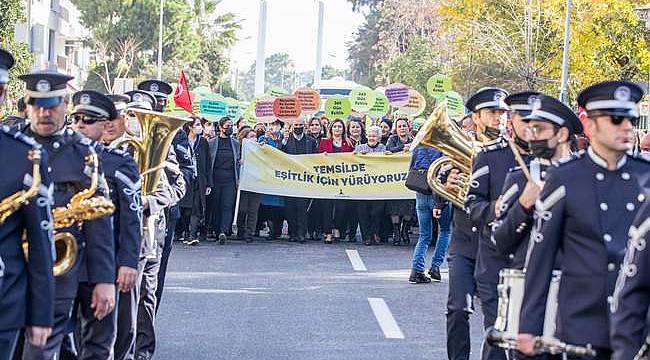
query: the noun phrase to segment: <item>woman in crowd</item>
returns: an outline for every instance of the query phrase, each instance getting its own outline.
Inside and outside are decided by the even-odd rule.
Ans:
[[[390,119],[384,118],[384,120],[383,118],[379,124],[379,127],[380,125],[382,131],[381,140],[380,142],[385,145],[386,145],[391,135],[392,126],[392,122]]]
[[[183,130],[187,133],[190,146],[192,150],[193,161],[196,168],[195,176],[188,185],[186,194],[179,204],[181,215],[178,225],[180,236],[186,245],[195,245],[199,243],[198,233],[200,228],[204,229],[203,222],[206,205],[206,193],[208,186],[208,175],[209,169],[208,165],[209,157],[208,142],[203,136],[203,127],[201,118],[192,116],[193,122],[184,125]],[[201,237],[205,241],[205,231],[201,230]]]
[[[307,134],[311,136],[317,140],[318,143],[324,136],[323,132],[323,128],[320,121],[317,117],[312,117],[307,124]]]
[[[209,183],[213,186],[208,192],[213,192],[214,218],[212,223],[215,231],[219,234],[218,239],[220,244],[224,244],[226,240],[226,234],[231,230],[232,216],[234,211],[236,192],[238,181],[240,161],[240,146],[238,140],[232,137],[233,129],[233,124],[229,117],[224,117],[219,120],[219,136],[209,141],[210,156],[212,164],[212,168],[209,175],[211,176]]]
[[[247,242],[253,242],[253,236],[256,236],[258,212],[260,207],[261,194],[242,190],[239,195],[240,197],[237,220],[238,236],[240,236]],[[243,149],[245,141],[249,141],[256,142],[256,133],[251,127],[245,126],[240,129],[237,137]]]
[[[348,126],[347,130],[349,135],[350,142],[355,146],[361,144],[363,144],[367,142],[364,126],[360,118],[351,118],[348,122]]]
[[[357,206],[356,211],[358,221],[360,224],[362,237],[365,245],[368,246],[373,244],[380,245],[380,228],[382,221],[382,216],[384,212],[385,201],[381,200],[368,200],[366,201],[356,201]],[[367,134],[367,143],[356,145],[355,152],[361,154],[376,153],[383,154],[386,150],[385,145],[380,143],[382,129],[378,126],[374,125],[369,128]]]
[[[324,115],[322,115],[320,119],[322,128],[326,131],[329,129],[330,121],[331,120]],[[324,134],[324,136],[327,136],[327,134]]]
[[[389,214],[391,217],[391,222],[393,226],[393,245],[398,246],[400,242],[407,244],[410,242],[408,233],[411,217],[415,210],[415,205],[413,200],[390,200],[387,205]],[[392,153],[407,152],[413,139],[410,133],[408,119],[400,118],[395,121],[395,134],[391,135],[386,146],[386,150]]]
[[[324,242],[329,244],[336,240],[340,239],[340,231],[346,211],[347,202],[344,200],[327,200],[324,202],[323,225],[323,229],[326,233]],[[340,119],[335,119],[330,124],[328,131],[328,137],[321,140],[320,144],[319,153],[333,153],[353,152],[354,148],[348,138],[345,123]]]

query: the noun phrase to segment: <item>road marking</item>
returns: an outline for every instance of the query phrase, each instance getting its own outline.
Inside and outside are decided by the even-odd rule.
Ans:
[[[368,298],[369,303],[376,318],[386,338],[393,339],[404,339],[404,335],[398,325],[390,310],[385,302],[383,298]]]
[[[351,250],[347,249],[346,253],[352,266],[354,271],[367,271],[367,269],[357,250]]]

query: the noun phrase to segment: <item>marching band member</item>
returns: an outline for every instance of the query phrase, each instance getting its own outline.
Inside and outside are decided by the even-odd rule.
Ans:
[[[496,318],[498,297],[497,292],[498,276],[499,270],[505,267],[508,263],[508,259],[497,252],[496,247],[491,240],[491,223],[495,218],[495,207],[496,201],[501,192],[508,170],[516,165],[513,150],[525,155],[524,144],[528,145],[521,137],[526,126],[521,117],[515,113],[512,119],[513,133],[517,149],[510,149],[507,141],[502,137],[483,147],[473,161],[470,185],[465,204],[470,217],[471,223],[479,232],[478,251],[475,274],[478,294],[480,299],[484,317],[484,325],[486,329],[493,326]],[[466,107],[473,112],[473,120],[476,124],[480,135],[489,138],[493,138],[500,133],[498,129],[508,109],[507,105],[504,101],[507,96],[505,90],[494,88],[481,89],[466,102]],[[506,359],[505,350],[483,343],[482,359]]]
[[[579,105],[586,109],[589,118],[585,124],[591,143],[585,154],[563,164],[549,172],[542,191],[535,205],[536,224],[531,235],[533,245],[527,268],[518,339],[518,350],[527,355],[535,354],[535,337],[542,334],[548,291],[556,256],[561,248],[563,258],[558,303],[558,336],[561,341],[574,345],[591,345],[596,352],[596,359],[610,359],[608,302],[611,302],[617,273],[626,247],[628,229],[645,198],[636,179],[638,175],[650,171],[650,164],[644,160],[626,154],[634,144],[634,125],[638,120],[637,104],[643,94],[641,88],[634,83],[623,81],[610,81],[594,85],[582,91],[578,98]]]
[[[118,307],[123,308],[119,303],[124,302],[129,303],[129,297],[137,282],[140,253],[142,208],[140,195],[141,183],[137,165],[129,154],[119,149],[111,149],[96,143],[96,150],[102,162],[112,201],[115,206],[113,217],[113,227],[116,253],[118,301]],[[113,102],[109,97],[94,91],[80,91],[73,95],[74,110],[71,115],[77,131],[94,141],[101,140],[107,123],[117,120],[118,114]],[[111,315],[101,320],[92,319],[80,327],[80,344],[82,354],[86,347],[101,347],[104,358],[108,359],[113,350],[117,332],[117,317],[120,311],[113,311]],[[82,311],[90,311],[86,304],[82,304]],[[120,354],[114,358],[122,359],[124,354]]]
[[[129,291],[118,294],[117,313],[117,330],[114,348],[114,355],[116,360],[133,359],[135,355],[135,349],[138,306],[138,302],[140,295],[140,286],[146,259],[143,252],[144,244],[140,242],[137,270],[137,277],[135,286]],[[130,96],[119,94],[106,95],[113,100],[117,113],[117,118],[105,123],[102,141],[105,145],[111,148],[115,148],[124,140],[126,135],[127,123],[125,111],[129,105],[134,106]],[[151,94],[143,93],[139,99],[140,106],[150,109],[155,100]],[[143,100],[149,97],[149,101]],[[140,225],[142,225],[142,219],[140,219]]]
[[[158,274],[158,281],[156,289],[156,313],[162,297],[168,261],[171,251],[175,232],[176,224],[180,218],[180,209],[177,203],[166,210],[167,231],[160,261],[160,268]],[[185,182],[187,185],[194,178],[196,169],[193,160],[193,156],[187,135],[181,128],[176,133],[172,143],[173,148]],[[164,112],[169,97],[172,93],[172,87],[165,81],[155,80],[146,80],[138,84],[138,90],[147,91],[153,95],[156,99],[153,111]]]
[[[40,171],[41,183],[36,197],[22,205],[5,219],[0,225],[0,310],[0,360],[12,360],[19,338],[20,330],[25,326],[27,339],[32,347],[40,347],[45,345],[54,325],[54,286],[52,250],[53,249],[51,207],[52,200],[50,175],[48,168],[47,153],[41,152]],[[8,126],[0,126],[0,162],[13,170],[3,172],[0,178],[0,204],[10,196],[31,186],[33,179],[33,164],[29,157],[29,152],[42,149],[33,139],[10,130]],[[4,49],[0,49],[0,105],[4,103],[9,77],[8,71],[14,64],[14,57]],[[28,247],[28,258],[26,261],[22,247],[22,235],[26,230]]]
[[[534,158],[529,165],[529,171],[534,181],[529,181],[520,167],[514,167],[507,176],[497,207],[499,214],[493,228],[493,238],[500,253],[504,256],[514,255],[511,267],[519,269],[523,268],[527,253],[529,236],[532,223],[534,206],[540,192],[547,173],[547,169],[552,163],[556,164],[570,156],[571,142],[575,134],[582,133],[582,124],[573,111],[557,99],[543,95],[532,95],[525,93],[511,95],[506,101],[512,109],[516,109],[520,106],[529,106],[533,109],[523,119],[530,125],[527,129],[531,153]]]
[[[84,314],[84,320],[88,321],[92,317],[101,320],[113,310],[115,303],[115,255],[110,216],[84,222],[80,227],[75,225],[64,230],[73,235],[78,244],[77,262],[70,271],[56,278],[55,285],[56,296],[54,314],[54,328],[45,345],[41,348],[26,341],[23,355],[25,359],[56,359],[63,338],[67,332],[73,305],[79,289],[88,290],[87,297],[93,311],[89,314]],[[57,208],[66,206],[73,195],[89,187],[90,179],[86,172],[85,158],[94,151],[90,140],[65,126],[65,117],[66,105],[64,98],[67,94],[67,83],[72,77],[53,71],[36,71],[19,77],[26,83],[30,118],[29,127],[24,130],[25,134],[31,136],[48,151],[52,171],[54,204]]]
[[[469,360],[471,346],[469,315],[474,312],[473,298],[476,291],[476,284],[474,277],[476,258],[478,247],[478,235],[477,228],[472,226],[467,212],[463,208],[454,207],[453,211],[452,240],[448,246],[449,288],[446,313],[447,321],[447,351],[449,360]],[[451,169],[445,173],[446,179],[442,176],[445,188],[450,192],[454,191],[460,179],[458,169]],[[472,139],[474,137],[467,128],[462,128]],[[470,118],[472,114],[468,112],[463,120]]]

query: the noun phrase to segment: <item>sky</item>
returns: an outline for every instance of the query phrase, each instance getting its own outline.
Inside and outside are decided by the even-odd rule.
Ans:
[[[293,61],[298,71],[306,71],[314,69],[316,61],[316,45],[318,1],[314,0],[267,0],[267,18],[266,57],[278,52],[288,53]],[[346,43],[352,39],[357,29],[364,21],[363,14],[353,12],[350,4],[345,0],[324,0],[325,8],[323,50],[323,65],[330,65],[340,69],[348,69]],[[239,33],[240,40],[235,44],[230,53],[231,63],[231,68],[246,72],[256,59],[259,10],[260,0],[223,0],[218,7],[218,13],[233,12],[241,21],[242,28]]]

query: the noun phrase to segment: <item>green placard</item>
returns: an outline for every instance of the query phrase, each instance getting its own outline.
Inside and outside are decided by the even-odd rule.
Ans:
[[[275,86],[268,88],[267,93],[271,96],[276,97],[280,97],[285,95],[289,95],[289,92],[286,90],[282,88]]]
[[[350,100],[352,109],[358,112],[367,113],[371,109],[375,102],[376,97],[376,93],[371,89],[367,87],[360,87],[352,90],[349,95]]]
[[[454,91],[447,91],[442,95],[447,104],[447,109],[449,116],[454,117],[462,117],[465,112],[464,104],[462,96],[458,93]]]
[[[201,114],[206,116],[217,117],[222,117],[227,115],[227,106],[224,101],[208,99],[201,99],[199,105],[199,109]]]
[[[368,114],[371,118],[376,119],[380,118],[384,116],[388,113],[389,109],[389,105],[388,98],[383,94],[375,90],[375,100],[373,105],[368,112]]]
[[[332,119],[341,119],[345,120],[350,115],[351,111],[351,103],[348,97],[338,95],[328,98],[325,104],[325,113],[328,118]]]
[[[442,97],[445,92],[451,90],[451,79],[443,74],[436,74],[428,79],[427,84],[427,91],[430,96],[438,98]]]

